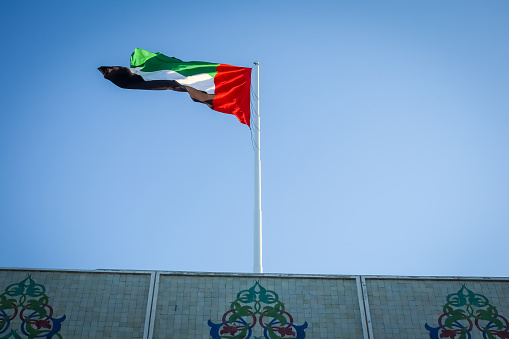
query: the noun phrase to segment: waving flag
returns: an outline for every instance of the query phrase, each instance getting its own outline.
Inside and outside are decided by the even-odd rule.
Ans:
[[[109,80],[121,88],[153,90],[170,90],[188,92],[193,101],[204,103],[212,109],[216,111],[235,115],[241,123],[250,126],[250,99],[251,69],[223,64],[195,61],[187,62],[159,53],[154,53],[140,49],[136,49],[131,56],[130,68],[118,66],[105,66],[99,67],[99,71]]]

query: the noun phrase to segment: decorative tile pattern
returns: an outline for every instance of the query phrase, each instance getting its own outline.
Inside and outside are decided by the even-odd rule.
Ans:
[[[425,327],[430,333],[430,339],[448,338],[453,339],[471,339],[471,333],[475,326],[482,334],[484,339],[505,339],[509,338],[509,323],[507,319],[499,313],[496,307],[492,305],[484,295],[475,293],[463,285],[459,291],[448,295],[446,299],[447,301],[443,308],[443,314],[438,317],[438,327],[429,326],[426,322]]]
[[[489,298],[489,303],[496,307],[498,314],[506,317],[509,312],[509,281],[469,280],[452,279],[448,278],[440,279],[428,279],[424,278],[412,279],[382,278],[372,278],[367,277],[366,281],[371,321],[374,337],[378,339],[408,338],[423,339],[436,339],[433,333],[425,328],[425,322],[431,329],[441,325],[437,320],[442,316],[442,325],[449,316],[444,314],[444,300],[446,304],[448,296],[452,302],[455,297],[451,292],[459,289],[463,284],[470,289]],[[451,338],[452,332],[438,332],[438,338],[453,339],[502,339],[498,337],[491,338],[475,328],[475,318],[471,318],[474,329],[463,337],[457,334]],[[468,328],[468,320],[464,319],[459,323]],[[489,322],[479,322],[480,327],[485,327]],[[461,309],[466,310],[466,303]],[[453,327],[454,330],[459,330],[459,327]],[[494,328],[489,325],[490,329],[499,330]],[[454,308],[451,303],[448,307]],[[477,315],[475,309],[473,315]],[[468,304],[468,295],[466,299]]]
[[[46,289],[44,285],[38,284],[29,276],[18,283],[10,284],[0,296],[0,331],[1,339],[14,338],[22,338],[21,335],[30,338],[52,338],[55,336],[62,338],[60,331],[63,322],[67,316],[53,317],[53,309],[49,303],[49,298],[45,293]],[[15,321],[19,317],[20,323],[18,328]]]
[[[150,272],[58,271],[0,269],[0,339],[56,339],[109,338],[142,339],[148,316],[153,320],[153,339],[248,338],[252,339],[351,338],[363,338],[361,315],[357,285],[354,277],[272,275],[226,274],[161,273],[154,307],[147,313],[149,291],[153,288]],[[373,337],[377,339],[411,338],[421,339],[509,339],[509,279],[410,278],[382,277],[365,277]]]
[[[197,339],[212,338],[208,324],[209,319],[214,323],[222,322],[222,315],[230,309],[232,301],[239,292],[253,285],[256,281],[268,291],[276,291],[279,299],[284,303],[285,311],[290,313],[297,326],[307,322],[308,326],[305,330],[306,338],[363,338],[363,333],[355,278],[340,278],[336,279],[295,277],[259,277],[255,278],[243,275],[210,276],[161,274],[157,299],[153,338],[162,339],[176,338]],[[259,322],[252,328],[252,339],[256,337],[264,338],[264,329]],[[284,336],[277,334],[281,338],[288,339],[296,336],[288,334]],[[219,335],[232,337],[227,332]],[[264,317],[265,325],[271,321]],[[261,313],[266,305],[261,303]],[[235,336],[242,332],[238,331]]]
[[[238,293],[236,300],[231,303],[230,309],[223,314],[221,322],[216,324],[209,319],[208,324],[210,327],[210,336],[214,339],[228,338],[243,339],[248,339],[252,337],[252,329],[258,322],[263,329],[263,336],[267,339],[273,339],[285,337],[289,339],[305,339],[305,330],[308,326],[307,321],[300,325],[296,325],[291,314],[285,310],[284,304],[280,301],[277,293],[266,289],[257,282],[247,290],[243,290]]]
[[[14,282],[20,282],[30,275],[37,285],[45,286],[44,294],[49,296],[49,302],[45,302],[52,307],[53,313],[52,317],[58,319],[65,315],[65,319],[62,323],[58,335],[54,335],[52,339],[84,339],[108,338],[137,339],[142,339],[144,329],[150,284],[150,273],[135,274],[108,272],[34,271],[0,270],[0,292]],[[16,324],[11,323],[10,328],[19,328],[21,322],[19,315],[14,320]],[[31,338],[50,338],[47,333],[40,332],[38,336],[27,336]],[[41,330],[48,330],[45,323],[40,322]],[[27,338],[19,329],[16,333],[22,338]],[[26,311],[23,314],[24,318],[34,312]],[[0,337],[8,335],[11,331],[7,329]],[[6,313],[12,316],[12,310],[5,310]],[[40,286],[32,290],[42,291]],[[31,325],[37,330],[36,322]],[[24,283],[30,286],[30,279]],[[50,325],[55,325],[50,320]],[[8,339],[17,338],[13,336]],[[40,320],[34,318],[30,320]]]

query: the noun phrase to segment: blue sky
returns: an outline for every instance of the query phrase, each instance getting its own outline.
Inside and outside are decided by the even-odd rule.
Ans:
[[[250,130],[233,116],[217,113],[179,93],[123,90],[103,79],[96,67],[113,65],[128,66],[131,52],[137,47],[187,60],[199,60],[251,67],[253,61],[260,61],[263,239],[263,271],[270,273],[507,276],[509,225],[509,44],[509,2],[503,0],[389,1],[224,1],[210,2],[147,1],[142,7],[135,1],[5,1],[0,4],[0,26],[3,57],[0,109],[0,221],[2,244],[0,267],[95,269],[99,268],[234,272],[252,272],[253,152]]]

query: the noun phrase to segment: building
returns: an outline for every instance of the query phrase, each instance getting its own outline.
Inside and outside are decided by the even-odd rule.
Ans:
[[[433,338],[469,339],[480,338],[509,338],[509,278],[427,277],[257,274],[100,270],[92,271],[21,269],[0,268],[0,338],[142,338],[181,339],[234,338],[239,339],[316,338]]]

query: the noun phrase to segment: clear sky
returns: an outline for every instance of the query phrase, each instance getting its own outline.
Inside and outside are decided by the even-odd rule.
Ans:
[[[253,61],[260,61],[263,239],[263,266],[266,273],[509,276],[509,0],[348,1],[165,1],[0,1],[0,39],[3,60],[0,87],[0,213],[1,247],[0,267],[95,269],[99,268],[228,272],[253,272],[253,149],[249,128],[230,115],[219,113],[190,100],[187,94],[169,91],[137,91],[120,89],[102,77],[97,66],[126,66],[135,47],[187,60],[197,60],[251,67]]]

